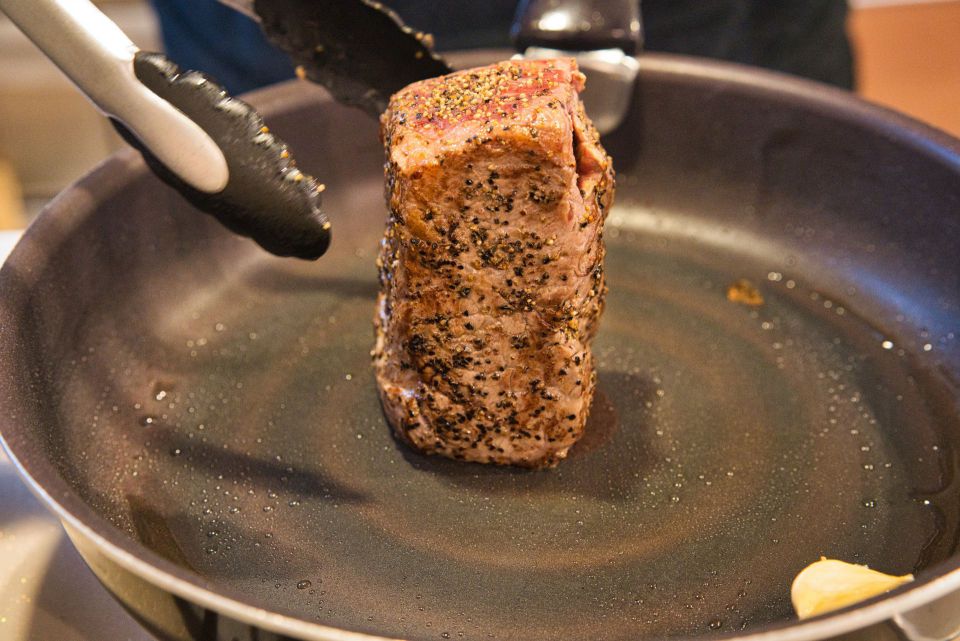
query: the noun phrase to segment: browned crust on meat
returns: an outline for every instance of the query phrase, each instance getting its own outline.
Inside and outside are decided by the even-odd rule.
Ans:
[[[595,371],[589,345],[602,310],[604,293],[602,225],[613,198],[613,168],[577,96],[584,82],[572,59],[506,62],[413,84],[395,95],[382,118],[382,133],[387,150],[386,177],[390,216],[378,259],[381,289],[375,321],[377,341],[373,357],[383,408],[398,437],[420,450],[463,460],[537,467],[555,465],[583,433],[595,384]]]

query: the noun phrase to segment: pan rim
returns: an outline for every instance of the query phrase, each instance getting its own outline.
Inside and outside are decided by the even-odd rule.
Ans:
[[[383,641],[391,638],[350,631],[271,611],[246,601],[241,595],[227,593],[221,588],[214,588],[200,576],[165,559],[118,531],[77,496],[48,459],[35,449],[27,448],[22,459],[8,438],[16,432],[7,421],[0,435],[0,442],[21,478],[38,498],[72,530],[81,534],[110,560],[144,580],[178,596],[241,621],[274,632],[320,641]],[[865,128],[873,129],[953,167],[960,175],[960,141],[942,131],[887,108],[864,101],[847,92],[807,80],[733,64],[667,54],[644,54],[641,59],[641,75],[707,82],[742,91],[794,99],[808,109],[821,110]],[[767,624],[748,634],[728,633],[717,637],[756,641],[804,641],[825,638],[860,629],[910,611],[960,589],[960,558],[952,558],[921,574],[918,580],[893,592],[808,621],[785,621]],[[125,150],[109,158],[51,202],[38,221],[29,228],[2,272],[27,253],[50,251],[31,244],[29,239],[43,236],[45,248],[68,236],[87,213],[85,209],[68,207],[71,193],[102,194],[145,174],[147,170],[133,150]],[[322,90],[298,81],[290,81],[246,96],[261,110],[290,110],[307,103],[333,102]],[[0,360],[0,375],[10,379],[9,364]],[[3,410],[14,410],[11,399],[0,401]]]

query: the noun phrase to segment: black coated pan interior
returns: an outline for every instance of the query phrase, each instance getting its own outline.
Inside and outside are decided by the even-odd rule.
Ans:
[[[126,153],[57,201],[31,230],[0,276],[0,335],[4,437],[25,468],[46,488],[69,490],[62,503],[114,540],[149,559],[164,558],[183,578],[270,610],[345,629],[415,639],[621,639],[709,635],[789,622],[789,581],[820,554],[927,577],[956,564],[959,494],[956,479],[960,310],[960,162],[946,138],[926,143],[906,121],[848,104],[834,92],[733,69],[653,56],[646,59],[631,116],[606,143],[618,170],[617,202],[607,226],[610,298],[596,346],[601,372],[588,435],[556,471],[534,472],[460,464],[414,454],[392,439],[379,410],[369,360],[376,279],[373,262],[384,217],[381,151],[375,122],[357,111],[331,103],[320,90],[293,83],[260,93],[255,101],[307,170],[325,180],[335,236],[330,253],[316,264],[273,258],[189,208]],[[757,286],[765,304],[754,307],[727,301],[727,286],[741,278]]]

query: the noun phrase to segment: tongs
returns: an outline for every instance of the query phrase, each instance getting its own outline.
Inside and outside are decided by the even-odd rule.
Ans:
[[[413,82],[446,74],[452,71],[445,61],[433,52],[431,36],[406,26],[397,14],[376,0],[340,0],[333,2],[310,0],[219,0],[258,22],[271,42],[286,52],[302,76],[324,86],[340,102],[359,107],[375,118],[384,111],[391,95]]]
[[[201,72],[182,72],[161,54],[140,51],[115,24],[87,0],[0,0],[0,8],[76,85],[134,146],[140,149],[152,170],[200,209],[215,216],[232,231],[251,237],[274,254],[312,259],[324,254],[330,242],[330,225],[322,209],[320,194],[324,187],[297,168],[285,143],[273,135],[250,105],[229,96],[225,90]]]
[[[324,2],[313,0],[219,0],[258,21],[273,44],[286,51],[306,77],[325,86],[339,101],[360,107],[376,118],[385,108],[390,96],[410,83],[451,72],[449,66],[432,51],[432,37],[405,26],[397,15],[375,0]],[[512,29],[513,40],[522,58],[574,57],[589,79],[583,97],[588,113],[601,133],[610,133],[621,124],[629,108],[639,67],[636,55],[642,47],[642,27],[638,0],[525,0],[520,3]]]
[[[587,113],[601,134],[608,134],[620,126],[628,113],[640,67],[636,56],[642,50],[643,36],[639,0],[524,0],[518,9],[511,35],[521,57],[537,59],[573,56],[587,77],[586,89],[581,96]]]
[[[197,71],[182,72],[161,54],[142,52],[88,0],[0,0],[0,8],[38,45],[142,153],[153,171],[201,210],[213,215],[231,230],[251,237],[273,254],[314,259],[325,253],[330,241],[330,224],[320,205],[323,185],[297,168],[285,143],[273,135],[250,105],[232,97],[212,79]],[[413,82],[451,72],[449,65],[433,53],[431,36],[404,26],[398,16],[375,0],[320,2],[304,0],[220,0],[260,21],[267,36],[292,57],[302,76],[324,85],[340,101],[357,106],[376,117],[383,111],[392,93]],[[518,12],[513,36],[524,57],[538,58],[572,54],[590,78],[584,101],[601,134],[617,128],[627,111],[638,67],[634,54],[640,48],[640,21],[637,0],[526,0]]]

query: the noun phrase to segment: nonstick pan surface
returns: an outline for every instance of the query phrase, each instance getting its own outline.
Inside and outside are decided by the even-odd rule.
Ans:
[[[303,84],[288,84],[255,95],[254,101],[308,170],[325,180],[336,240],[328,255],[314,264],[273,258],[199,214],[152,177],[132,153],[120,154],[51,204],[0,272],[0,390],[5,444],[37,491],[70,522],[72,535],[152,571],[147,578],[175,591],[278,615],[272,628],[336,639],[334,628],[380,636],[420,639],[632,639],[749,633],[792,624],[789,583],[802,567],[824,555],[920,578],[890,602],[957,568],[959,489],[956,485],[960,308],[960,161],[957,143],[924,127],[816,85],[714,64],[651,55],[646,57],[630,119],[606,141],[618,169],[617,201],[607,225],[609,300],[595,345],[600,377],[587,435],[557,470],[535,472],[458,463],[416,454],[393,439],[380,411],[369,361],[376,273],[373,263],[383,223],[382,153],[375,122]],[[728,301],[728,287],[743,278],[760,291],[762,305]]]

